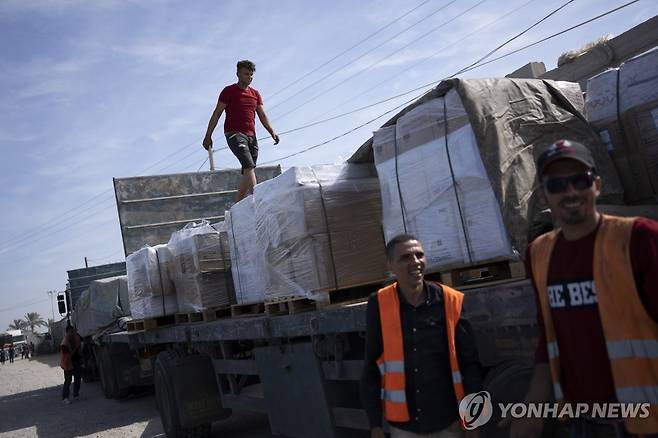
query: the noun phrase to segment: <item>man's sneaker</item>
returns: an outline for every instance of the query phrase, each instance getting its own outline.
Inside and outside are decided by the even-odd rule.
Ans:
[[[67,398],[66,398],[62,400],[63,404],[68,405],[72,404],[71,403],[71,400]]]

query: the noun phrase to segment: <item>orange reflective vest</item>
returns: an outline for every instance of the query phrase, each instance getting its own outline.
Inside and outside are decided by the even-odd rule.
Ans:
[[[406,401],[404,349],[400,312],[400,305],[397,290],[397,282],[378,291],[378,302],[383,343],[383,352],[377,362],[382,378],[382,387],[381,396],[386,420],[396,422],[408,422],[410,418]],[[455,329],[460,317],[464,297],[462,293],[442,284],[449,351],[449,356],[452,373],[452,380],[458,404],[465,395],[458,363],[455,336]]]
[[[641,434],[658,433],[658,325],[648,314],[637,293],[630,257],[630,238],[635,218],[623,218],[603,215],[595,240],[593,260],[593,274],[599,312],[611,367],[617,398],[620,403],[650,403],[649,418],[625,419],[625,426],[630,433]],[[555,397],[558,402],[563,401],[563,394],[560,382],[560,355],[548,300],[547,285],[550,257],[560,230],[541,235],[531,244],[531,257],[533,278],[537,289],[541,311],[544,321],[547,347]]]

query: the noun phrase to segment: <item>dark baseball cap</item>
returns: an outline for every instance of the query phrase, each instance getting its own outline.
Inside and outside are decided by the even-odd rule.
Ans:
[[[571,159],[579,162],[592,169],[595,167],[592,155],[589,149],[582,144],[574,141],[562,139],[557,141],[546,148],[541,154],[537,160],[537,169],[540,176],[541,176],[549,165],[556,161],[563,159]]]

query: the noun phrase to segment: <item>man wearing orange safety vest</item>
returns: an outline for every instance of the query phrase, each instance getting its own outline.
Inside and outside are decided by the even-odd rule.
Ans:
[[[454,438],[463,436],[459,419],[458,406],[464,395],[481,390],[481,373],[476,346],[469,324],[462,316],[463,294],[446,286],[423,281],[426,260],[422,245],[413,235],[401,235],[391,239],[386,248],[388,268],[396,277],[397,282],[371,295],[367,310],[366,358],[361,383],[361,399],[368,416],[372,438],[383,438],[383,418],[390,424],[392,438],[417,437]],[[470,438],[478,435],[475,430],[466,432]]]
[[[549,147],[538,157],[537,166],[543,196],[551,210],[557,226],[555,230],[539,237],[530,244],[527,258],[536,292],[540,338],[536,356],[536,367],[526,399],[529,403],[554,399],[558,402],[574,404],[620,403],[625,404],[647,403],[648,418],[596,419],[587,416],[570,420],[566,425],[574,438],[658,436],[658,387],[658,222],[642,218],[625,218],[603,215],[597,211],[596,202],[603,181],[596,174],[594,161],[588,147],[572,141],[560,140]],[[519,419],[512,422],[511,438],[540,437],[543,420]]]

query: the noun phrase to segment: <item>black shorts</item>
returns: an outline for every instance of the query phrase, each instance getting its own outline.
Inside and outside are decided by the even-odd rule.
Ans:
[[[238,159],[244,172],[245,169],[255,168],[258,156],[258,144],[255,136],[248,136],[239,132],[225,133],[228,146],[233,153]]]

